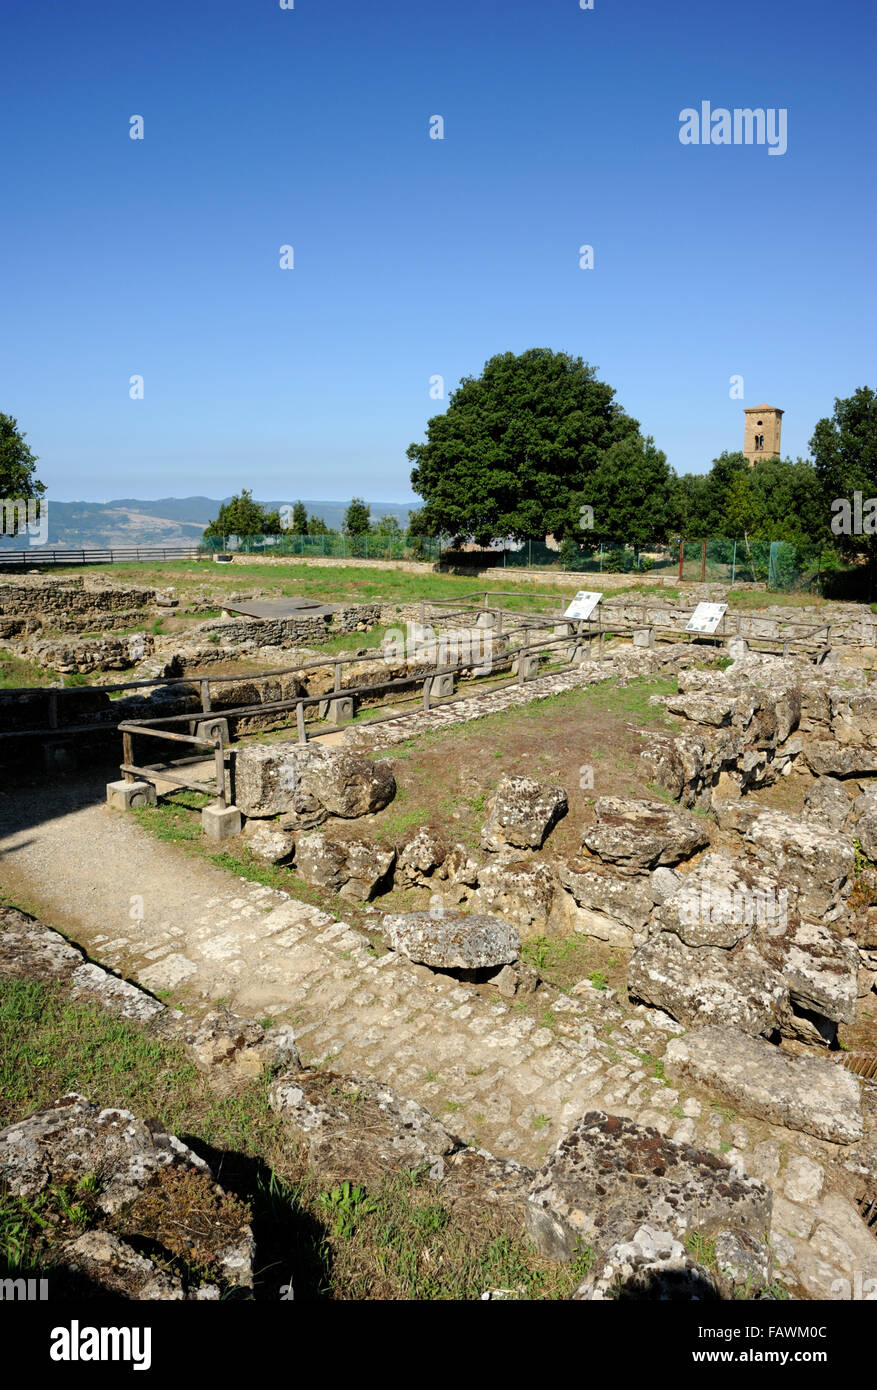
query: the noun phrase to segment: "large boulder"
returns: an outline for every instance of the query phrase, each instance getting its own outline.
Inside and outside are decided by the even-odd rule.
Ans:
[[[278,1077],[269,1090],[269,1103],[288,1129],[306,1148],[309,1168],[327,1183],[355,1182],[380,1187],[390,1173],[418,1172],[439,1186],[443,1199],[471,1208],[474,1221],[482,1218],[485,1206],[514,1206],[522,1215],[533,1171],[512,1160],[499,1159],[483,1150],[470,1148],[420,1105],[370,1077],[358,1075],[341,1076],[322,1070],[297,1070]]]
[[[832,739],[817,739],[807,744],[804,750],[804,756],[809,767],[816,776],[853,777],[870,776],[877,773],[877,747],[854,744],[843,744]]]
[[[781,1025],[787,1012],[788,994],[785,982],[747,942],[735,951],[709,946],[689,948],[672,932],[664,931],[636,949],[629,963],[627,982],[631,997],[661,1009],[688,1027],[712,1021],[753,1034],[770,1033]]]
[[[269,1089],[269,1102],[272,1108],[307,1146],[310,1164],[324,1179],[361,1181],[383,1177],[387,1171],[418,1169],[424,1164],[434,1168],[461,1143],[418,1103],[399,1096],[392,1088],[370,1078],[357,1076],[337,1077],[327,1073],[295,1069],[278,1078]]]
[[[698,735],[687,733],[672,735],[650,729],[640,755],[650,781],[667,792],[675,801],[681,801],[688,806],[696,804],[703,791],[713,780],[713,751],[707,739]]]
[[[300,790],[303,797],[312,797],[332,815],[347,818],[354,818],[379,811],[388,805],[396,794],[396,783],[389,763],[384,760],[373,761],[345,749],[314,749],[301,771]]]
[[[213,1296],[218,1296],[218,1284],[252,1287],[254,1243],[246,1207],[227,1196],[214,1181],[208,1165],[174,1135],[165,1131],[156,1121],[142,1121],[128,1110],[99,1107],[73,1092],[0,1132],[0,1187],[13,1196],[29,1200],[65,1188],[75,1190],[82,1205],[88,1207],[94,1226],[90,1240],[74,1239],[58,1251],[58,1267],[68,1274],[74,1270],[100,1285],[102,1291],[132,1298],[186,1297],[177,1278],[168,1281],[151,1259],[144,1265],[136,1252],[145,1245],[166,1264],[180,1258],[211,1268]],[[203,1288],[192,1296],[206,1296]]]
[[[381,810],[393,799],[397,785],[387,761],[374,761],[344,749],[328,749],[288,742],[279,742],[267,745],[246,745],[234,750],[234,802],[247,817],[267,817],[290,812],[307,814],[321,808],[330,814],[344,818],[354,818]]]
[[[545,930],[554,909],[557,886],[555,878],[547,865],[534,860],[509,858],[504,856],[478,867],[478,890],[468,898],[470,910],[499,915],[529,936]]]
[[[397,848],[397,856],[395,874],[396,881],[403,886],[427,886],[437,871],[441,871],[449,853],[448,847],[442,836],[426,825],[410,833]]]
[[[664,1229],[680,1240],[690,1228],[706,1233],[715,1228],[730,1227],[758,1235],[770,1227],[772,1203],[770,1189],[755,1179],[738,1176],[726,1160],[710,1152],[673,1141],[628,1119],[593,1110],[585,1114],[563,1139],[534,1178],[528,1201],[527,1230],[541,1252],[552,1259],[571,1260],[583,1246],[600,1256],[617,1243],[630,1241],[643,1224]]]
[[[807,818],[812,819],[834,831],[840,831],[849,817],[854,806],[842,781],[833,777],[819,776],[813,783],[805,795],[803,815]]]
[[[839,744],[863,745],[877,750],[877,687],[872,685],[860,690],[851,690],[835,687],[829,693],[831,709],[831,732]]]
[[[670,1076],[686,1079],[718,1092],[746,1114],[839,1144],[853,1144],[864,1136],[860,1088],[855,1076],[826,1060],[790,1055],[770,1043],[720,1025],[712,1025],[671,1040],[665,1053],[665,1067]]]
[[[673,932],[687,947],[713,946],[730,949],[752,934],[754,927],[771,928],[778,925],[782,931],[788,912],[788,894],[772,876],[759,872],[754,864],[719,853],[712,853],[704,856],[690,873],[677,881],[674,891],[668,894],[656,910],[652,930]]]
[[[744,835],[745,847],[773,873],[783,878],[790,890],[791,905],[804,915],[820,918],[836,906],[837,898],[853,874],[855,867],[855,852],[849,837],[827,830],[813,822],[772,809],[764,809],[751,821]]]
[[[248,821],[243,828],[242,837],[253,855],[271,864],[285,864],[293,857],[295,849],[295,840],[292,834],[278,826],[257,819]]]
[[[395,862],[395,851],[361,839],[342,839],[320,832],[299,837],[296,853],[296,869],[301,878],[310,885],[323,888],[356,901],[368,901],[388,876]]]
[[[664,802],[607,796],[598,799],[595,806],[597,822],[583,833],[583,845],[601,859],[635,871],[644,871],[663,865],[673,865],[690,857],[710,841],[704,821]]]
[[[413,961],[443,969],[477,969],[500,966],[514,962],[520,954],[521,942],[517,929],[506,921],[484,914],[441,911],[433,914],[421,911],[386,915],[380,927],[389,948],[407,956]]]
[[[303,746],[287,742],[279,742],[268,745],[244,745],[233,750],[233,788],[234,802],[246,817],[269,817],[292,810],[302,762],[306,751]]]
[[[840,937],[830,924],[793,918],[782,933],[758,931],[757,949],[785,980],[792,1003],[798,1008],[835,1023],[853,1024],[856,1020],[857,986],[859,954],[852,940]]]
[[[775,1027],[788,1036],[821,1045],[834,1039],[838,1023],[855,1021],[859,959],[855,946],[829,925],[804,919],[788,909],[788,891],[749,859],[732,860],[723,854],[708,854],[657,908],[650,926],[652,939],[633,956],[627,981],[632,992],[688,1024],[728,1022],[751,1034],[769,1033]]]
[[[598,860],[583,857],[558,863],[557,870],[560,883],[573,897],[579,906],[593,912],[600,912],[633,931],[641,930],[648,921],[654,906],[654,895],[652,885],[644,876],[619,873]]]
[[[510,847],[539,849],[556,821],[567,812],[568,802],[565,790],[560,786],[547,786],[531,778],[516,776],[502,778],[490,804],[489,816],[482,829],[481,838],[482,849],[500,852]]]

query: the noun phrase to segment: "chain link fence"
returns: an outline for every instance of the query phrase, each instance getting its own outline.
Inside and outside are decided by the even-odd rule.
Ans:
[[[497,563],[505,567],[550,568],[586,574],[638,573],[644,575],[653,574],[689,582],[758,583],[774,590],[823,592],[843,584],[848,568],[840,565],[835,551],[783,541],[753,540],[716,537],[704,540],[683,540],[639,546],[621,541],[610,541],[583,548],[568,542],[555,547],[539,540],[524,542],[497,555]]]
[[[389,535],[374,534],[346,535],[334,532],[321,535],[302,535],[286,532],[276,535],[204,537],[201,542],[201,549],[211,553],[260,554],[280,557],[327,558],[350,558],[384,560],[415,560],[436,562],[440,558],[442,543],[439,538],[405,534]]]

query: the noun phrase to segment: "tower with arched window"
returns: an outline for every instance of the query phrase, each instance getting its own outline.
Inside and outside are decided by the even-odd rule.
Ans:
[[[744,453],[751,466],[759,458],[780,456],[781,440],[781,431],[783,410],[764,404],[758,406],[744,409],[745,420],[744,439]]]

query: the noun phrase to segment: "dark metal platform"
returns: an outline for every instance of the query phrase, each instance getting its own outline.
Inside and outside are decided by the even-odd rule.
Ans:
[[[276,619],[302,617],[316,617],[329,616],[336,611],[337,605],[327,603],[302,597],[292,596],[279,600],[257,600],[238,602],[222,601],[222,611],[259,619]]]

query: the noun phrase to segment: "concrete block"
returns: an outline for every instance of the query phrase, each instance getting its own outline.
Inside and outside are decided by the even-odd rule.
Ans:
[[[729,655],[735,660],[745,656],[749,650],[749,645],[746,639],[738,635],[729,636],[725,645]]]
[[[647,627],[645,628],[635,629],[633,633],[633,642],[634,646],[645,648],[654,648],[655,643],[654,638],[654,627]]]
[[[156,805],[157,797],[155,788],[150,782],[121,780],[107,784],[107,804],[116,809],[123,810]]]
[[[573,643],[566,648],[566,659],[570,664],[578,666],[592,660],[591,643]]]
[[[429,685],[430,696],[433,698],[440,698],[453,695],[454,691],[454,676],[452,672],[430,678]]]
[[[537,654],[523,653],[513,659],[512,668],[512,673],[516,675],[521,674],[521,669],[523,665],[523,680],[530,679],[538,674],[539,659]]]
[[[479,628],[492,628],[496,626],[496,614],[492,612],[482,611],[478,616],[476,620],[476,626]]]
[[[218,716],[197,720],[190,721],[190,733],[197,737],[211,739],[221,736],[226,745],[230,742],[230,738],[227,718]]]
[[[321,719],[328,719],[331,723],[339,724],[351,721],[354,716],[354,702],[353,697],[338,697],[331,699],[322,700],[317,708]]]
[[[210,839],[218,842],[239,834],[241,830],[241,814],[237,806],[222,806],[218,803],[214,802],[205,807],[201,812],[202,831]]]

